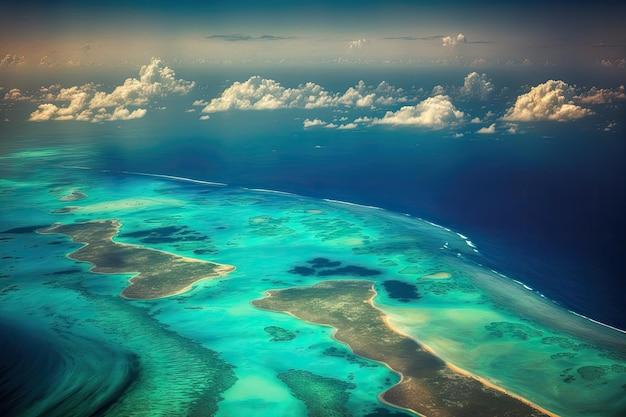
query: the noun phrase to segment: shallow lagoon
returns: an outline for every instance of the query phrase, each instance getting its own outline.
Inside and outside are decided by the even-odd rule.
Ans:
[[[353,356],[345,346],[333,340],[331,329],[302,322],[294,317],[258,310],[250,303],[268,290],[313,284],[326,279],[363,279],[375,282],[378,295],[374,302],[390,316],[392,324],[434,350],[442,358],[563,416],[618,416],[626,411],[626,335],[571,314],[512,280],[481,267],[481,254],[457,233],[424,221],[376,209],[267,191],[258,191],[171,179],[76,168],[89,166],[89,155],[67,148],[55,151],[42,149],[3,156],[4,177],[0,183],[2,229],[115,218],[123,224],[116,241],[149,247],[199,259],[233,265],[238,269],[218,281],[203,281],[187,293],[157,300],[132,301],[119,298],[130,276],[88,273],[89,265],[65,257],[79,246],[62,235],[42,235],[30,231],[0,234],[0,252],[3,259],[0,321],[21,328],[15,339],[45,338],[48,364],[59,355],[72,365],[50,373],[50,378],[37,378],[40,367],[30,367],[26,358],[10,369],[11,375],[29,375],[29,384],[12,377],[1,380],[4,388],[41,390],[46,396],[37,407],[54,406],[64,393],[85,381],[83,393],[112,415],[123,415],[140,404],[151,403],[150,415],[210,415],[217,407],[217,416],[305,416],[308,408],[284,381],[291,369],[337,380],[337,389],[349,392],[345,411],[357,417],[384,411],[400,413],[378,401],[378,395],[399,380],[386,366]],[[27,406],[28,397],[1,406],[22,415],[37,415],[42,410]],[[297,336],[278,342],[264,329],[276,325]],[[87,197],[78,201],[62,201],[62,197],[77,190]],[[75,416],[92,412],[83,403],[74,409]],[[383,282],[394,282],[394,293],[388,293]],[[52,379],[58,389],[46,390]],[[404,297],[396,293],[403,288],[409,289]],[[95,373],[102,377],[95,383],[91,377]],[[95,363],[110,371],[98,371]]]

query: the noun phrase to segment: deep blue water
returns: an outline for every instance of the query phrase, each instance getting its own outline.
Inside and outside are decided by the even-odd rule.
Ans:
[[[11,130],[3,130],[3,149],[25,146],[82,146],[95,153],[89,164],[95,168],[147,172],[224,182],[233,185],[280,190],[316,197],[337,199],[372,205],[428,219],[468,235],[497,270],[526,283],[571,310],[626,330],[626,318],[623,313],[626,290],[624,272],[626,237],[626,143],[621,122],[613,133],[601,132],[606,120],[626,120],[623,107],[605,107],[602,114],[578,122],[541,124],[525,127],[520,135],[480,137],[471,133],[479,126],[469,125],[464,138],[454,139],[448,131],[431,132],[417,129],[372,128],[359,131],[302,130],[302,120],[306,117],[331,118],[331,111],[308,112],[296,110],[265,112],[235,112],[212,115],[208,122],[199,122],[197,113],[182,113],[192,100],[188,97],[168,103],[169,112],[152,111],[145,119],[130,123],[97,125],[76,123],[36,124],[16,123]],[[390,78],[375,74],[346,73],[330,78],[327,74],[281,75],[288,84],[312,79],[332,89],[345,88],[360,78],[376,81]],[[401,74],[394,83],[408,87],[461,82],[464,72],[451,73]],[[457,103],[462,110],[481,117],[489,108],[501,114],[509,101],[505,97],[485,103]],[[196,97],[210,97],[231,79],[246,79],[248,74],[214,74],[207,79],[208,89],[195,92]],[[518,86],[547,79],[545,74],[506,74],[493,78],[497,85]],[[565,80],[581,82],[580,76],[573,73]],[[618,85],[619,80],[605,80],[608,86]]]

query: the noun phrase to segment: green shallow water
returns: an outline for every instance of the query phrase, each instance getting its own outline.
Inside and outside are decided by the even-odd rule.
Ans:
[[[90,155],[69,148],[57,151],[42,149],[3,156],[0,195],[1,230],[24,228],[0,234],[0,254],[3,258],[0,303],[0,323],[18,327],[24,334],[11,341],[18,345],[36,337],[50,342],[36,352],[13,352],[5,339],[2,347],[21,358],[2,381],[2,391],[17,415],[55,415],[45,409],[64,415],[58,404],[72,405],[72,415],[89,415],[99,410],[106,415],[304,416],[312,412],[311,398],[330,390],[329,402],[330,415],[372,416],[400,412],[380,403],[377,396],[399,380],[387,367],[358,357],[332,338],[332,329],[302,322],[290,316],[257,310],[250,301],[263,297],[266,290],[313,284],[325,279],[367,279],[375,282],[378,293],[375,303],[390,315],[392,324],[431,348],[444,359],[563,416],[618,416],[626,413],[626,335],[573,315],[520,285],[480,266],[480,254],[456,233],[420,220],[375,209],[272,192],[207,185],[164,178],[78,169],[74,166],[89,166]],[[130,301],[118,297],[130,276],[88,273],[89,265],[65,257],[79,246],[62,235],[39,235],[27,227],[116,218],[123,224],[116,241],[142,245],[200,259],[234,265],[238,269],[221,279],[201,282],[186,294],[150,301]],[[88,196],[81,201],[59,200],[77,189]],[[42,393],[36,401],[24,393],[30,389]],[[424,275],[447,272],[450,278],[428,278]],[[25,359],[42,354],[40,367]],[[327,258],[325,267],[317,267],[314,258]]]

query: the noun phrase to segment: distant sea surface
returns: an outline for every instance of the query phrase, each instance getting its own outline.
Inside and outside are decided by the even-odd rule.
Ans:
[[[452,132],[409,129],[374,128],[352,131],[301,128],[303,119],[317,117],[328,120],[338,116],[331,111],[313,113],[296,110],[213,114],[208,121],[198,121],[198,113],[183,113],[190,99],[168,104],[169,111],[152,110],[144,120],[118,124],[88,125],[73,122],[41,125],[24,122],[4,131],[1,151],[23,147],[82,144],[90,153],[90,168],[172,175],[253,188],[275,189],[313,197],[343,200],[410,214],[451,228],[471,239],[494,269],[520,281],[575,312],[625,330],[626,316],[622,313],[626,291],[624,250],[626,246],[626,142],[621,131],[608,134],[602,131],[602,121],[594,118],[572,123],[553,123],[520,129],[520,134],[483,137],[473,134],[481,125],[466,125],[463,138],[453,138]],[[472,116],[482,116],[489,110],[501,113],[508,103],[504,102],[468,103],[461,109]],[[344,74],[342,79],[312,79],[335,90],[357,81],[359,75]],[[412,75],[403,74],[399,81],[372,74],[363,74],[368,82],[384,80],[407,87]],[[435,73],[412,79],[417,86],[437,83]],[[496,86],[506,82],[516,89],[521,82],[496,77]],[[463,74],[445,74],[449,82],[461,83]],[[623,110],[612,110],[616,120],[624,120]],[[355,111],[346,117],[363,115]],[[546,78],[538,73],[536,82]],[[221,84],[214,82],[216,92]]]

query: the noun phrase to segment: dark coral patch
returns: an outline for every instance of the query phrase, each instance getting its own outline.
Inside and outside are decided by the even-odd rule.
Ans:
[[[531,327],[521,323],[503,322],[493,322],[485,326],[485,329],[489,332],[490,336],[499,337],[497,338],[507,337],[522,340],[526,340],[533,337],[538,337],[543,336],[541,332]]]
[[[160,243],[189,242],[204,241],[208,239],[208,237],[198,232],[191,230],[186,226],[165,226],[155,228],[135,231],[121,234],[120,237],[126,237],[137,238],[143,243],[151,244]]]
[[[606,371],[602,368],[597,366],[585,366],[577,369],[577,373],[585,380],[589,381],[593,381],[598,379],[605,375]]]
[[[317,269],[320,268],[335,268],[340,266],[342,262],[338,261],[332,261],[326,258],[322,257],[316,257],[306,262],[312,265],[310,266]]]
[[[402,281],[396,280],[387,280],[383,282],[383,285],[390,298],[396,299],[402,302],[407,302],[421,298],[418,291],[417,287],[414,285],[406,283]]]
[[[381,274],[381,271],[370,269],[365,267],[350,265],[332,269],[327,269],[316,272],[318,276],[334,276],[332,275],[341,276],[356,276],[363,277],[379,275]]]
[[[373,412],[368,413],[365,417],[406,417],[411,416],[411,414],[395,411],[391,411],[387,409],[381,408],[377,408],[372,411]]]
[[[296,274],[304,276],[308,276],[315,275],[316,271],[312,268],[305,266],[296,266],[290,270],[289,269],[289,273]]]
[[[269,334],[272,342],[281,342],[293,340],[296,336],[295,333],[283,328],[276,326],[268,326],[264,328],[265,332]]]

